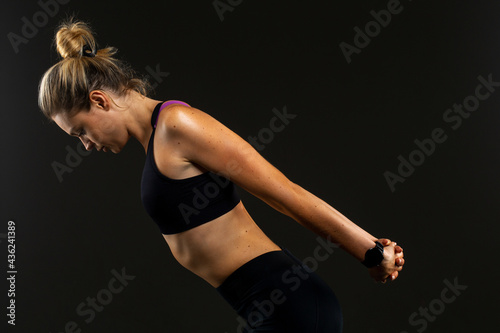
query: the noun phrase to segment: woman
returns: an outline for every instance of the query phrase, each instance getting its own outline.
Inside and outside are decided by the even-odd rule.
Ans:
[[[211,284],[246,322],[245,329],[252,332],[342,332],[342,312],[334,292],[313,272],[286,249],[276,244],[265,235],[248,214],[235,189],[234,183],[261,199],[269,205],[342,248],[368,267],[370,274],[375,281],[395,280],[404,263],[402,248],[387,239],[379,239],[366,232],[323,201],[288,179],[256,152],[251,145],[206,113],[181,101],[162,102],[147,97],[147,82],[137,78],[133,70],[122,62],[112,57],[116,50],[110,47],[98,50],[90,28],[85,23],[70,19],[59,26],[55,39],[58,51],[62,59],[44,74],[39,86],[39,105],[42,112],[68,134],[79,137],[88,151],[95,147],[98,151],[119,153],[132,136],[143,145],[147,155],[141,185],[143,203],[147,211],[158,225],[172,253],[179,263]]]

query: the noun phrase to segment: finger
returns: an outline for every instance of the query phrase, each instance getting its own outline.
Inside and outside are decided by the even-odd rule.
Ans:
[[[396,260],[396,264],[399,266],[403,266],[405,262],[406,261],[402,258],[397,258]]]
[[[384,245],[384,248],[391,246],[394,248],[395,246],[394,242],[389,242],[391,243],[387,243],[387,245]]]
[[[391,243],[390,239],[382,238],[384,239],[379,239],[379,242],[384,246],[386,246],[390,244]]]
[[[395,249],[396,253],[400,253],[401,252],[402,254],[403,250],[402,247],[398,245],[398,246],[395,247]]]
[[[395,271],[395,272],[391,274],[391,281],[394,281],[398,276],[398,271]]]
[[[395,263],[393,270],[396,271],[401,271],[403,269],[403,265],[398,265],[398,263]]]

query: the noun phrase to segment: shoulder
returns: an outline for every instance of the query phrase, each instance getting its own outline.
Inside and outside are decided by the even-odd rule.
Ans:
[[[296,194],[295,185],[290,181],[276,168],[261,156],[252,145],[220,122],[204,112],[196,108],[172,104],[164,109],[165,113],[160,116],[159,126],[165,139],[167,150],[170,156],[174,155],[184,162],[188,161],[202,167],[204,169],[223,176],[280,211],[289,212],[302,204]]]
[[[212,126],[216,120],[208,114],[196,108],[179,104],[171,104],[164,108],[159,114],[157,126],[157,132],[170,136],[188,135],[207,128],[207,127]]]

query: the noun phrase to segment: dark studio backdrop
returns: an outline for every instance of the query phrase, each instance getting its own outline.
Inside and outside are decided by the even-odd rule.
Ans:
[[[37,107],[38,82],[44,72],[58,60],[51,38],[60,20],[72,13],[93,26],[100,47],[117,46],[119,56],[148,78],[156,88],[152,97],[160,100],[179,99],[210,114],[244,138],[255,137],[262,155],[293,181],[319,196],[374,236],[392,238],[405,249],[406,265],[396,282],[375,285],[362,265],[344,251],[315,251],[321,244],[316,235],[239,188],[239,192],[250,214],[270,238],[309,263],[334,290],[342,305],[345,333],[482,332],[497,326],[491,298],[498,286],[497,256],[499,167],[498,138],[500,94],[499,2],[492,1],[303,1],[111,1],[45,0],[37,1],[3,1],[1,14],[2,180],[0,243],[2,326],[11,332],[238,332],[240,323],[235,313],[210,285],[175,262],[156,225],[144,211],[140,198],[140,180],[145,156],[142,146],[133,139],[120,154],[82,151],[78,141],[44,119]],[[9,245],[15,241],[14,275],[8,265]],[[278,132],[270,124],[279,113],[284,120]],[[9,221],[14,221],[15,237],[8,238]],[[15,326],[8,324],[11,313],[15,313]]]

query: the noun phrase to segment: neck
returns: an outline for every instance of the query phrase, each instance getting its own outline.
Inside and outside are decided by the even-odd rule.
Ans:
[[[161,102],[161,101],[148,98],[134,91],[133,91],[128,94],[126,103],[127,103],[129,111],[129,119],[127,127],[129,135],[138,140],[142,144],[147,154],[147,148],[152,131],[151,120],[152,114],[157,104]]]

